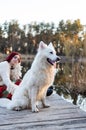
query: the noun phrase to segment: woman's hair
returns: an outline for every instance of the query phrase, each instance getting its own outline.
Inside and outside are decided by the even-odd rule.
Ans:
[[[16,52],[12,52],[7,56],[6,61],[10,62],[15,55],[19,55],[19,57],[20,57],[18,61],[19,61],[20,64],[21,60],[21,56],[20,53]]]

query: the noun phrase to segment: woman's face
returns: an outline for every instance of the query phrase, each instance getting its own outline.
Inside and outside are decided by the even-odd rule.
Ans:
[[[11,65],[15,65],[19,63],[20,59],[20,56],[19,55],[15,55],[11,60],[10,63]]]

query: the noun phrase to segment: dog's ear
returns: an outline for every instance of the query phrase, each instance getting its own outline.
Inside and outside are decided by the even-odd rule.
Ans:
[[[42,40],[39,44],[39,50],[42,49],[46,48],[47,46]]]
[[[51,41],[48,46],[49,47],[53,49],[54,49],[54,47]]]

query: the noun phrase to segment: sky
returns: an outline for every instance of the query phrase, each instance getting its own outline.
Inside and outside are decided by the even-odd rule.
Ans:
[[[43,22],[47,23],[47,22],[51,23],[52,22],[57,24],[58,23],[62,20],[66,21],[69,20],[73,21],[79,19],[80,19],[81,23],[81,24],[86,25],[86,6],[85,2],[86,0],[0,0],[0,24],[4,23],[5,21],[9,22],[14,19],[14,20],[18,20],[18,23],[22,25],[27,24],[33,22]]]

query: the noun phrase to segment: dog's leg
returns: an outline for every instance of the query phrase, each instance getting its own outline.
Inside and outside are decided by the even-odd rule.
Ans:
[[[37,90],[33,88],[31,91],[31,100],[32,112],[39,112],[39,111],[36,105],[36,102]]]
[[[41,101],[42,101],[42,104],[44,108],[47,108],[51,106],[46,102],[46,92],[45,95],[43,97]]]
[[[15,100],[13,99],[10,104],[9,103],[8,109],[12,109],[13,110],[18,111],[28,108],[29,104],[28,101],[29,99],[27,97],[23,96],[21,97],[20,98]]]

